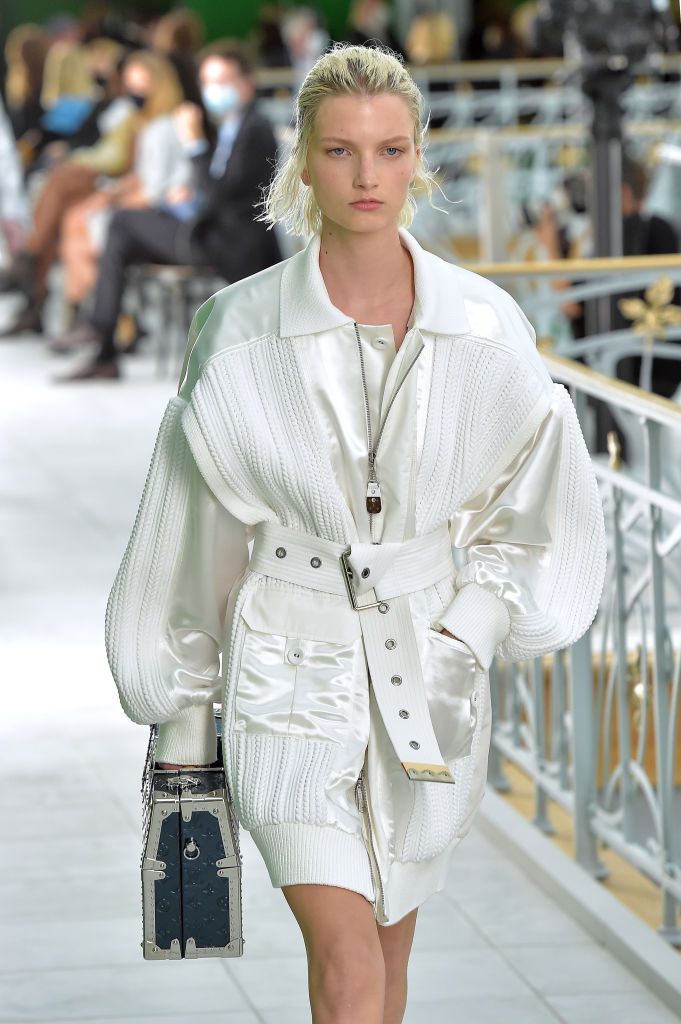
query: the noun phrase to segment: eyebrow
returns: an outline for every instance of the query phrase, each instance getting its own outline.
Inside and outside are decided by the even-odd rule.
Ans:
[[[410,141],[410,136],[400,135],[398,136],[394,136],[390,138],[382,140],[382,144],[398,141]],[[334,141],[339,142],[350,142],[353,140],[348,140],[341,137],[335,137],[323,137],[319,140],[322,142],[330,142]]]

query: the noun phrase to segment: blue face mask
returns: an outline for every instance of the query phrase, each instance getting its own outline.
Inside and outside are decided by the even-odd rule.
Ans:
[[[203,103],[208,114],[218,119],[239,108],[241,104],[241,98],[237,89],[233,85],[215,83],[206,85],[201,91]]]

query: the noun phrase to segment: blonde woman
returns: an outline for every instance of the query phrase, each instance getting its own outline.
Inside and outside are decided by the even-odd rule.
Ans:
[[[96,283],[100,255],[105,243],[111,214],[115,208],[137,209],[155,206],[174,190],[186,188],[192,178],[191,163],[178,134],[173,113],[185,99],[176,70],[168,58],[149,51],[139,51],[130,56],[123,67],[124,94],[131,99],[137,108],[132,127],[134,152],[132,169],[126,174],[112,181],[95,195],[72,207],[63,219],[62,238],[59,254],[65,269],[65,290],[68,303],[72,306],[79,306],[91,292]]]
[[[47,275],[57,256],[64,266],[65,298],[74,311],[88,297],[96,282],[100,256],[105,243],[112,213],[117,208],[146,208],[161,202],[168,193],[185,187],[191,179],[191,163],[177,133],[173,113],[184,99],[176,71],[169,59],[148,51],[137,51],[126,60],[122,69],[123,96],[132,112],[119,122],[101,146],[92,149],[93,167],[87,168],[80,150],[67,166],[61,165],[47,179],[36,206],[36,216],[40,224],[27,243],[26,251],[0,282],[0,289],[18,286],[26,295],[26,304],[11,324],[0,330],[0,337],[11,337],[26,332],[43,332],[42,311],[47,295]]]
[[[24,166],[28,168],[34,157],[33,134],[39,127],[39,123],[44,111],[40,103],[45,60],[50,44],[49,37],[42,27],[32,24],[24,24],[14,28],[8,33],[4,49],[7,70],[5,78],[5,93],[8,113]]]
[[[215,294],[195,314],[178,392],[166,405],[137,517],[106,608],[106,651],[124,711],[135,723],[160,723],[156,762],[165,768],[213,763],[217,752],[212,702],[221,700],[225,771],[239,821],[247,829],[300,926],[308,959],[309,999],[315,1024],[399,1024],[407,1000],[407,969],[419,905],[443,888],[457,847],[469,831],[484,791],[491,724],[489,668],[493,658],[534,658],[572,643],[589,628],[598,607],[605,570],[604,524],[596,479],[569,393],[548,376],[527,319],[507,291],[426,251],[410,231],[417,189],[433,188],[424,153],[424,117],[418,88],[400,60],[380,47],[336,45],[317,60],[298,90],[294,142],[269,184],[261,217],[309,238],[297,254]]]

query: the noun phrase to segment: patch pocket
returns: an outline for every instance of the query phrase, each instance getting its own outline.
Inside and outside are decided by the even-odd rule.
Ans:
[[[469,755],[477,722],[477,694],[475,685],[480,667],[471,649],[462,641],[443,634],[435,626],[428,626],[425,650],[424,679],[429,707],[434,730],[443,758],[447,762]]]
[[[236,687],[234,728],[241,731],[300,736],[345,743],[352,720],[362,643],[358,614],[344,601],[335,601],[321,595],[309,596],[297,592],[260,587],[248,594],[241,611],[245,632]]]

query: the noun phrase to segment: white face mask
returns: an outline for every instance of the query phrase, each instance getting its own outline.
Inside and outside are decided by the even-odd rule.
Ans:
[[[227,84],[212,83],[203,87],[201,91],[203,103],[208,114],[216,118],[220,119],[241,106],[241,97],[238,91],[234,86]]]

